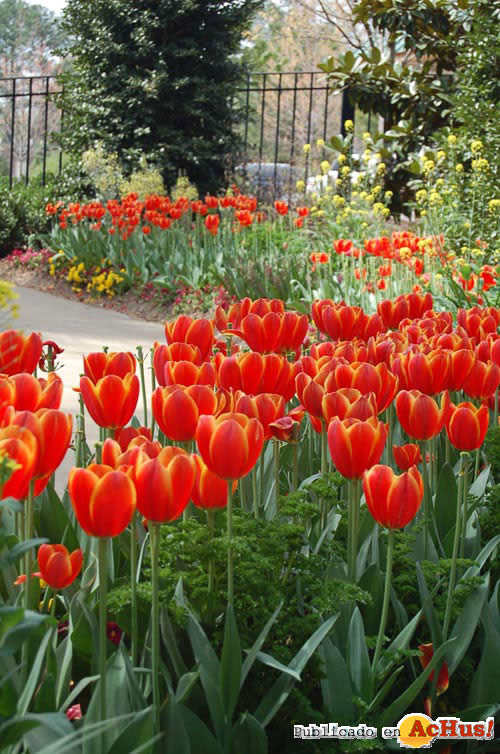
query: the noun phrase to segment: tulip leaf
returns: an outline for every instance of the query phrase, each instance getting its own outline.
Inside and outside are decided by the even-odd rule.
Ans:
[[[169,697],[169,699],[162,717],[163,723],[162,727],[165,731],[164,745],[162,751],[165,754],[193,754],[199,749],[193,750],[190,744],[188,729],[182,714],[182,706],[176,702],[173,697]]]
[[[160,611],[160,628],[163,641],[169,655],[175,673],[178,679],[179,678],[187,673],[188,671],[181,654],[178,648],[176,635],[169,617],[167,608]]]
[[[318,651],[324,663],[325,676],[321,681],[323,701],[328,719],[337,721],[341,724],[348,725],[355,722],[355,709],[352,701],[353,697],[352,688],[346,662],[340,651],[330,638],[326,637]]]
[[[223,740],[225,724],[224,708],[219,681],[220,677],[220,663],[204,631],[190,610],[188,622],[188,633],[196,660],[199,666],[200,678],[204,690],[212,721],[218,739]]]
[[[456,519],[456,508],[458,491],[455,474],[450,464],[445,463],[441,469],[438,480],[437,490],[434,502],[434,512],[437,530],[442,543],[446,534],[454,527]],[[447,553],[451,556],[451,552]]]
[[[409,687],[390,705],[384,711],[379,721],[379,725],[384,726],[393,724],[395,720],[399,720],[410,706],[416,697],[424,686],[433,670],[442,663],[444,655],[450,646],[454,639],[450,639],[441,645],[435,653],[427,666]]]
[[[384,580],[381,572],[378,566],[374,564],[367,567],[359,581],[359,587],[365,590],[371,595],[373,600],[372,604],[363,606],[362,611],[363,619],[368,634],[376,634],[379,625],[381,608],[383,597]],[[359,566],[359,554],[358,556],[358,568]],[[366,539],[364,544],[369,543]]]
[[[487,602],[483,608],[481,620],[484,631],[484,638],[482,644],[482,652],[478,667],[472,679],[468,700],[469,705],[473,706],[481,704],[486,704],[500,700],[499,694],[500,684],[500,664],[498,660],[500,653],[500,632],[495,624],[491,606]]]
[[[456,640],[452,646],[446,658],[447,660],[449,676],[450,678],[460,663],[468,648],[476,630],[477,625],[480,619],[484,604],[487,597],[489,580],[487,577],[483,583],[476,587],[468,597],[451,632],[450,637]]]
[[[220,745],[213,734],[201,719],[188,708],[184,705],[178,704],[178,709],[184,723],[185,728],[188,732],[190,740],[192,744],[191,750],[193,754],[197,754],[201,750],[204,754],[223,754],[222,742]]]
[[[432,643],[434,647],[440,647],[442,644],[442,630],[433,602],[433,595],[429,592],[425,578],[421,568],[420,563],[416,562],[416,566],[417,582],[423,611],[431,633]]]
[[[254,644],[248,653],[243,663],[241,673],[241,683],[240,687],[242,687],[254,663],[256,658],[266,639],[270,630],[276,619],[282,607],[283,603],[282,601],[277,607],[266,624],[257,638]]]
[[[199,672],[191,672],[185,674],[180,678],[175,695],[175,701],[179,703],[183,702],[189,695],[192,689],[196,683],[199,678]]]
[[[255,718],[265,727],[268,725],[287,698],[295,682],[291,676],[282,674],[267,693],[260,703],[255,713]],[[311,657],[333,626],[337,619],[339,614],[337,613],[322,623],[322,624],[311,636],[305,643],[289,664],[289,666],[300,674]]]
[[[2,646],[3,642],[9,631],[23,619],[24,613],[23,608],[19,608],[12,606],[2,606],[0,609],[0,647]]]
[[[39,531],[43,531],[47,536],[51,542],[57,542],[65,545],[70,552],[80,547],[79,541],[72,523],[64,504],[57,494],[52,483],[49,483],[43,492],[40,497],[41,503],[39,511],[39,518],[40,524]]]
[[[238,700],[240,688],[242,664],[240,641],[235,617],[233,608],[230,603],[227,608],[225,621],[224,638],[220,667],[220,683],[227,720],[231,721]]]
[[[270,655],[262,652],[258,652],[256,659],[268,666],[280,671],[281,672],[289,675],[297,681],[301,682],[301,678],[300,674],[288,666],[283,664]]]
[[[62,702],[62,697],[69,685],[71,678],[73,651],[73,646],[70,637],[66,636],[61,642],[57,648],[56,653],[58,670],[56,688],[56,708],[59,708]]]
[[[46,624],[51,625],[55,625],[55,620],[46,614],[41,614],[31,611],[24,611],[23,618],[7,631],[0,647],[0,656],[9,656],[15,653],[25,640],[32,640],[45,634]],[[4,610],[9,608],[0,608],[0,616]]]
[[[413,618],[401,631],[391,643],[382,657],[379,662],[377,672],[380,667],[383,672],[387,672],[391,665],[390,659],[398,652],[406,649],[412,639],[419,622],[420,622],[422,615],[422,610],[420,610]]]
[[[481,570],[489,558],[495,551],[500,542],[500,534],[492,538],[482,549],[475,559],[476,563],[468,569],[462,577],[464,580],[476,575],[479,570]]]
[[[55,741],[69,734],[73,734],[73,728],[71,724],[64,715],[57,713],[47,713],[41,714],[27,713],[22,716],[17,716],[7,721],[0,725],[0,751],[12,745],[19,744],[20,742],[29,731],[42,726],[48,731],[52,733]]]
[[[231,750],[232,754],[267,754],[268,750],[268,742],[266,733],[262,724],[248,712],[243,714],[232,729]]]
[[[130,754],[131,741],[136,748],[140,745],[151,745],[141,750],[148,752],[153,752],[152,742],[154,737],[154,715],[151,707],[138,712],[132,721],[127,725],[109,750],[109,754]]]
[[[490,475],[491,470],[491,466],[484,468],[474,481],[469,488],[468,494],[473,496],[477,498],[481,498],[484,494],[487,486]]]
[[[400,664],[389,676],[376,694],[367,709],[371,712],[379,708],[382,703],[389,692],[394,689],[394,684],[397,678],[403,670],[404,666]]]
[[[100,675],[92,675],[84,678],[77,683],[68,696],[61,705],[59,712],[70,707],[72,703],[90,684],[95,682],[99,680]]]
[[[347,663],[350,675],[356,694],[365,700],[369,701],[372,677],[369,657],[363,621],[360,610],[357,606],[353,612],[349,628],[347,644]]]
[[[5,559],[6,564],[15,562],[28,551],[50,541],[46,538],[33,538],[21,542],[12,548],[8,553]],[[3,560],[0,564],[0,567],[3,567]]]

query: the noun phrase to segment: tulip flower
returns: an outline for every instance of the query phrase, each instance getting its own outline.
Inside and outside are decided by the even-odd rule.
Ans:
[[[215,414],[218,406],[218,400],[212,388],[205,385],[194,385],[187,387],[173,385],[165,388],[157,388],[154,392],[152,398],[152,406],[153,414],[162,432],[169,438],[177,442],[188,442],[194,439],[199,417],[203,414]]]
[[[457,391],[462,389],[466,380],[473,368],[476,360],[476,356],[472,350],[463,348],[452,351],[450,354],[450,372],[448,384],[448,390]]]
[[[421,452],[419,446],[416,444],[406,444],[401,446],[392,445],[393,456],[397,465],[402,471],[406,471],[412,467],[422,462]]]
[[[439,671],[436,687],[436,693],[438,696],[444,693],[449,688],[449,673],[447,664],[443,663]],[[422,644],[418,647],[420,653],[419,658],[422,668],[425,669],[429,664],[433,658],[434,652],[432,643]],[[429,676],[428,681],[432,682],[434,678],[434,670]]]
[[[262,298],[254,300],[246,297],[241,300],[230,305],[227,311],[221,306],[217,306],[215,313],[215,324],[217,328],[221,333],[231,327],[239,329],[242,321],[248,314],[254,313],[263,318],[268,312],[285,313],[284,302],[280,299],[272,299]]]
[[[202,365],[202,361],[200,349],[196,346],[191,345],[187,343],[180,343],[176,342],[169,345],[154,343],[153,367],[156,379],[159,385],[163,387],[166,385],[164,372],[167,362],[172,361],[176,362],[179,361],[190,362],[198,366]]]
[[[415,516],[423,500],[424,487],[422,478],[416,467],[412,466],[409,471],[397,476],[390,467],[382,465],[375,465],[365,472],[363,479],[363,488],[368,509],[377,523],[389,529],[399,529],[405,527]]]
[[[122,466],[132,466],[131,475],[134,479],[135,469],[139,463],[157,456],[163,448],[158,441],[151,441],[141,435],[131,440],[126,450],[122,452],[119,443],[111,438],[106,438],[102,447],[101,460],[102,464],[110,466],[114,469],[118,469]]]
[[[83,562],[83,553],[81,549],[76,550],[70,554],[65,546],[61,544],[52,545],[46,544],[42,544],[38,551],[38,562],[42,579],[53,589],[58,590],[68,587],[77,577],[81,570]]]
[[[307,334],[309,323],[307,315],[294,312],[279,313],[270,310],[262,317],[252,312],[243,318],[239,329],[234,328],[225,330],[223,332],[238,336],[246,342],[252,351],[260,353],[298,351],[302,344]]]
[[[492,396],[498,388],[500,381],[500,367],[495,363],[491,361],[487,363],[477,360],[474,364],[463,384],[462,390],[471,398],[482,400],[486,400]]]
[[[269,425],[284,416],[285,406],[285,402],[284,397],[276,394],[261,393],[255,396],[249,396],[243,393],[239,392],[234,395],[234,412],[242,413],[249,417],[258,419],[262,425],[264,430],[264,441],[268,440],[272,435]]]
[[[343,420],[335,419],[330,423],[328,430],[328,447],[334,464],[339,472],[348,479],[359,479],[367,469],[379,462],[383,451],[387,435],[386,426],[374,416],[364,421],[352,418]]]
[[[34,412],[42,408],[59,409],[62,400],[63,390],[63,383],[60,377],[54,372],[50,372],[46,380],[42,378],[36,378],[29,373],[26,372],[14,375],[10,378],[14,386],[15,392],[15,396],[12,404],[17,411],[23,411],[25,410]]]
[[[399,421],[405,432],[411,437],[418,440],[429,440],[440,433],[447,419],[450,401],[448,393],[444,391],[439,407],[434,399],[416,390],[410,391],[401,391],[396,398],[396,410]]]
[[[99,380],[108,375],[115,375],[123,379],[128,374],[135,374],[136,368],[136,357],[130,352],[110,352],[106,353],[101,351],[88,354],[83,356],[84,368],[84,374],[96,385]]]
[[[354,362],[353,364],[337,365],[324,382],[326,392],[331,392],[345,387],[357,389],[364,395],[374,392],[376,401],[378,413],[382,412],[392,403],[398,388],[398,378],[390,372],[385,363],[380,363],[375,366],[366,362]]]
[[[219,476],[225,479],[237,479],[246,475],[255,464],[261,452],[264,440],[264,431],[261,423],[256,418],[249,418],[243,413],[226,413],[217,418],[206,415],[200,417],[196,434],[196,439],[201,456],[208,468]]]
[[[198,319],[194,319],[186,315],[180,315],[176,320],[165,324],[165,334],[169,346],[175,342],[182,342],[197,346],[200,350],[202,360],[207,359],[211,352],[214,340],[214,336],[213,325],[211,320],[204,318]]]
[[[38,454],[38,444],[34,435],[27,428],[14,425],[0,429],[0,454],[9,458],[16,466],[0,491],[0,498],[14,497],[19,500],[23,499],[28,493],[29,484],[36,469]]]
[[[216,372],[212,363],[208,362],[203,362],[200,366],[188,361],[167,361],[164,366],[163,379],[160,383],[166,386],[182,386],[187,387],[193,385],[197,385],[214,386],[216,379]]]
[[[441,350],[436,352],[427,354],[421,353],[410,353],[407,363],[408,381],[410,389],[415,389],[428,395],[433,395],[441,392],[448,387],[451,367],[451,357],[448,352]]]
[[[125,427],[117,428],[114,433],[114,439],[119,445],[122,452],[126,451],[131,441],[138,437],[144,437],[151,442],[152,440],[151,430],[147,427],[142,426],[137,428],[135,427],[129,426]]]
[[[194,485],[191,494],[192,501],[196,507],[209,510],[227,507],[228,495],[228,482],[209,470],[203,461],[198,455],[194,455],[193,458],[195,465],[195,474]],[[232,481],[233,494],[237,483]]]
[[[140,383],[137,375],[128,373],[122,378],[116,375],[109,375],[102,378],[95,384],[86,376],[80,377],[80,389],[83,399],[91,417],[98,426],[111,429],[125,426],[130,420],[136,407],[139,395]]]
[[[206,215],[204,223],[207,229],[213,236],[217,235],[218,230],[220,221],[220,218],[219,214],[210,214]]]
[[[300,422],[296,420],[290,415],[287,415],[269,424],[268,427],[271,433],[271,436],[282,442],[293,443],[297,443],[300,435]]]
[[[371,416],[376,417],[378,413],[375,394],[370,392],[363,396],[360,391],[353,388],[342,388],[338,390],[330,393],[325,393],[322,400],[322,416],[327,425],[334,419],[356,418],[362,421],[366,420]]]
[[[463,402],[455,406],[453,403],[450,403],[448,418],[446,424],[446,430],[451,444],[460,451],[468,451],[475,450],[481,447],[483,443],[488,429],[489,419],[489,413],[488,406],[483,404],[480,408],[476,408],[471,402]]]
[[[150,521],[161,523],[174,520],[180,516],[189,502],[195,478],[195,468],[193,458],[183,450],[175,447],[165,447],[157,457],[141,463],[136,470],[135,481],[137,493],[137,507],[141,514]]]
[[[298,371],[298,367],[288,361],[286,357],[275,354],[262,355],[254,352],[239,353],[229,357],[225,357],[221,354],[216,354],[215,363],[217,374],[217,386],[229,390],[240,390],[249,395],[255,395],[261,393],[276,393],[283,396],[286,402],[291,399],[295,393],[295,376]]]
[[[355,337],[363,337],[365,333],[366,321],[367,317],[362,308],[355,306],[347,306],[344,302],[336,303],[329,299],[320,301],[314,301],[312,305],[312,315],[317,328],[334,340],[351,340]]]
[[[116,470],[109,466],[101,464],[92,464],[86,468],[72,468],[69,474],[68,490],[76,517],[80,525],[88,535],[102,538],[119,536],[130,523],[136,504],[136,491],[128,471]]]
[[[7,330],[0,333],[0,373],[10,376],[23,372],[33,373],[39,361],[42,351],[42,339],[39,333],[32,332],[30,336],[25,336],[21,331]]]

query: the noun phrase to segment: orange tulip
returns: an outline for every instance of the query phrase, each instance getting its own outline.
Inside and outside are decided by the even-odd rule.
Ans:
[[[439,671],[436,688],[436,694],[440,695],[448,689],[449,685],[449,673],[447,664],[443,663]],[[423,669],[425,669],[433,658],[434,652],[432,643],[422,644],[418,647],[420,653],[419,659]],[[434,678],[434,670],[429,676],[429,682],[432,682]]]
[[[410,443],[400,446],[392,445],[393,456],[397,466],[403,471],[406,471],[413,466],[422,462],[421,452],[419,446],[416,444],[411,444]]]
[[[206,215],[204,223],[207,229],[213,236],[217,235],[218,230],[220,221],[220,216],[217,214],[210,214]]]
[[[361,478],[364,472],[380,460],[385,444],[387,433],[386,426],[374,416],[364,421],[352,418],[343,420],[335,419],[331,422],[328,428],[328,446],[334,464],[339,472],[348,479]]]
[[[242,321],[239,329],[224,330],[223,332],[236,335],[245,341],[252,351],[260,353],[297,351],[301,346],[307,334],[309,323],[307,315],[294,312],[279,313],[271,311],[262,316],[252,313],[248,314]]]
[[[214,340],[214,333],[212,321],[206,318],[194,319],[186,315],[180,315],[176,320],[165,324],[165,331],[167,342],[170,345],[176,342],[182,342],[197,346],[200,350],[201,356],[204,361],[211,353]]]
[[[464,329],[469,336],[481,339],[489,333],[496,333],[500,320],[500,316],[497,309],[493,307],[482,309],[479,307],[473,307],[470,309],[458,309],[457,316],[457,324]]]
[[[80,390],[86,406],[92,418],[98,426],[114,429],[125,426],[130,420],[136,407],[139,394],[140,384],[137,375],[128,373],[122,378],[116,375],[109,375],[102,378],[95,384],[86,376],[80,377]]]
[[[87,468],[72,468],[69,474],[68,490],[76,517],[80,525],[88,535],[98,537],[115,537],[122,533],[131,521],[136,505],[136,491],[130,476],[130,471],[115,470],[109,466],[101,464],[92,464]]]
[[[396,476],[390,467],[382,465],[375,465],[366,472],[363,478],[363,487],[367,506],[372,516],[380,525],[389,529],[399,529],[405,527],[415,516],[422,502],[424,490],[422,477],[414,465],[408,471]]]
[[[343,302],[335,303],[330,299],[318,301],[313,301],[312,308],[312,315],[315,323],[318,329],[328,335],[333,340],[351,340],[356,337],[363,337],[365,333],[366,323],[367,317],[362,308],[355,306],[348,306]]]
[[[29,484],[35,472],[38,454],[38,446],[35,436],[26,428],[14,425],[0,429],[0,453],[6,455],[19,466],[12,474],[1,490],[1,499],[13,497],[19,500],[25,497],[28,493]]]
[[[155,390],[152,397],[152,408],[153,414],[162,432],[169,438],[177,442],[187,442],[194,439],[198,422],[199,416],[203,414],[215,415],[218,405],[218,401],[213,389],[205,385],[194,385],[186,387],[176,385],[163,388],[159,387]]]
[[[467,378],[474,366],[476,359],[474,352],[465,348],[461,348],[450,353],[450,372],[448,385],[448,389],[454,391],[461,390]]]
[[[492,361],[487,363],[477,360],[474,364],[463,384],[462,390],[470,397],[481,400],[486,400],[495,393],[498,388],[500,381],[500,367]]]
[[[396,410],[399,421],[404,430],[410,437],[420,440],[427,440],[434,437],[440,433],[447,419],[450,401],[447,391],[442,396],[440,406],[430,397],[416,390],[401,391],[396,398]]]
[[[163,381],[166,386],[182,386],[187,387],[193,385],[197,385],[214,386],[216,379],[216,373],[215,368],[211,362],[203,362],[200,366],[188,361],[167,361],[164,367]]]
[[[379,414],[392,403],[399,385],[398,379],[387,367],[385,363],[380,363],[375,366],[367,362],[355,362],[350,365],[339,365],[333,370],[325,381],[325,392],[331,392],[345,387],[357,389],[364,395],[368,393],[374,393]]]
[[[290,400],[295,393],[295,376],[298,370],[297,366],[289,362],[286,357],[275,354],[262,355],[254,352],[239,353],[229,357],[225,357],[221,354],[216,354],[215,361],[217,376],[217,386],[229,390],[240,390],[249,395],[255,395],[261,393],[276,393],[283,396],[286,401]]]
[[[195,464],[195,480],[191,495],[192,501],[196,507],[208,510],[226,507],[228,499],[228,482],[224,479],[218,476],[207,467],[203,461],[197,454],[193,456]],[[237,482],[232,482],[234,494]]]
[[[130,466],[135,470],[136,466],[141,462],[157,456],[163,448],[158,441],[152,441],[141,435],[132,439],[125,451],[122,451],[119,443],[111,438],[106,438],[103,444],[101,458],[102,464],[110,466],[114,469],[119,469],[120,466]]]
[[[255,396],[249,396],[243,393],[239,392],[234,395],[234,405],[233,412],[242,413],[249,417],[258,419],[262,425],[264,430],[264,439],[268,440],[272,435],[269,425],[284,416],[285,406],[285,402],[284,397],[276,394],[261,393]]]
[[[159,385],[164,387],[166,385],[165,378],[165,367],[167,363],[171,361],[175,362],[180,361],[192,362],[198,366],[202,365],[202,361],[200,349],[196,346],[191,345],[187,343],[176,343],[169,345],[154,343],[153,366],[156,378]]]
[[[246,297],[241,300],[230,305],[228,311],[224,310],[222,306],[217,306],[215,314],[215,324],[218,330],[222,333],[230,327],[239,329],[242,321],[248,314],[254,313],[263,318],[269,312],[275,312],[279,314],[283,314],[285,310],[284,303],[281,299],[272,299],[262,298],[254,300]]]
[[[195,465],[193,457],[180,448],[172,447],[165,447],[157,457],[142,463],[136,468],[135,483],[137,494],[137,508],[145,518],[156,523],[161,523],[174,520],[180,516],[189,502],[195,478]]]
[[[201,457],[209,469],[219,476],[227,480],[240,478],[244,476],[253,468],[262,450],[264,439],[264,431],[260,422],[254,418],[248,418],[245,414],[237,413],[228,413],[216,418],[212,416],[204,415],[200,417],[196,434],[196,439]]]
[[[115,375],[123,379],[128,374],[135,374],[136,368],[136,357],[130,352],[93,352],[83,357],[84,367],[84,374],[95,384],[104,377],[110,375]]]
[[[426,354],[422,353],[410,353],[407,363],[408,377],[410,389],[416,389],[428,395],[433,395],[441,392],[448,387],[451,367],[451,358],[448,352],[442,350],[440,351]]]
[[[81,549],[76,550],[70,554],[65,546],[61,544],[52,545],[48,544],[42,544],[38,551],[38,560],[41,577],[48,585],[54,589],[59,590],[68,587],[77,577],[81,570],[83,562],[83,553]]]
[[[483,404],[480,408],[476,408],[471,402],[463,402],[455,406],[453,403],[450,403],[448,418],[446,424],[446,430],[450,441],[453,446],[459,450],[464,451],[469,451],[477,449],[481,447],[483,443],[488,429],[489,419],[489,413],[488,406]]]
[[[377,416],[377,407],[374,393],[368,393],[364,397],[360,391],[353,388],[342,388],[338,390],[330,393],[325,393],[322,400],[322,415],[327,425],[335,418],[341,419],[350,418],[356,418],[363,421],[372,416]]]
[[[17,411],[21,411],[26,410],[34,412],[41,408],[59,409],[62,400],[63,390],[63,383],[60,377],[54,372],[50,372],[46,380],[42,378],[36,378],[32,375],[26,372],[14,375],[10,378],[14,384],[15,390],[15,397],[12,404]]]
[[[43,408],[34,413],[29,411],[15,412],[12,408],[5,418],[7,425],[23,427],[29,430],[36,439],[38,451],[33,477],[38,480],[35,486],[35,495],[40,494],[46,485],[49,478],[62,461],[70,444],[72,431],[72,417],[60,410]]]
[[[0,373],[11,376],[23,372],[33,372],[39,361],[43,349],[42,340],[39,333],[32,332],[30,336],[25,336],[21,331],[11,330],[0,332]]]
[[[126,451],[131,441],[138,437],[145,437],[147,440],[152,441],[151,429],[143,426],[137,427],[129,426],[127,427],[117,428],[114,432],[114,438],[118,443],[122,452]]]

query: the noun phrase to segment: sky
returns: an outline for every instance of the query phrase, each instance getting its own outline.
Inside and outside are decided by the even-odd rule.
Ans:
[[[36,4],[44,6],[57,13],[60,13],[66,4],[66,0],[29,0],[30,4]]]

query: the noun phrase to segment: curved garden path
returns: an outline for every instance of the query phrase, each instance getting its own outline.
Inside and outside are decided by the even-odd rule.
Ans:
[[[78,396],[71,388],[79,384],[79,377],[83,370],[83,354],[102,350],[103,345],[108,346],[110,351],[131,351],[135,354],[137,345],[142,345],[146,355],[155,341],[166,342],[162,323],[144,322],[112,310],[103,309],[29,288],[14,286],[18,293],[19,316],[9,327],[30,332],[34,330],[40,332],[44,340],[53,340],[65,351],[57,358],[63,366],[58,372],[65,384],[61,409],[76,415],[78,408]],[[66,484],[68,472],[74,462],[74,453],[70,450],[56,474],[56,485],[59,492],[63,491]],[[87,438],[89,445],[98,440],[98,429],[91,420],[86,422]],[[140,396],[136,413],[139,420],[143,420],[142,401]],[[149,389],[150,381],[150,371],[146,367],[146,381]],[[151,392],[148,388],[148,400]]]

